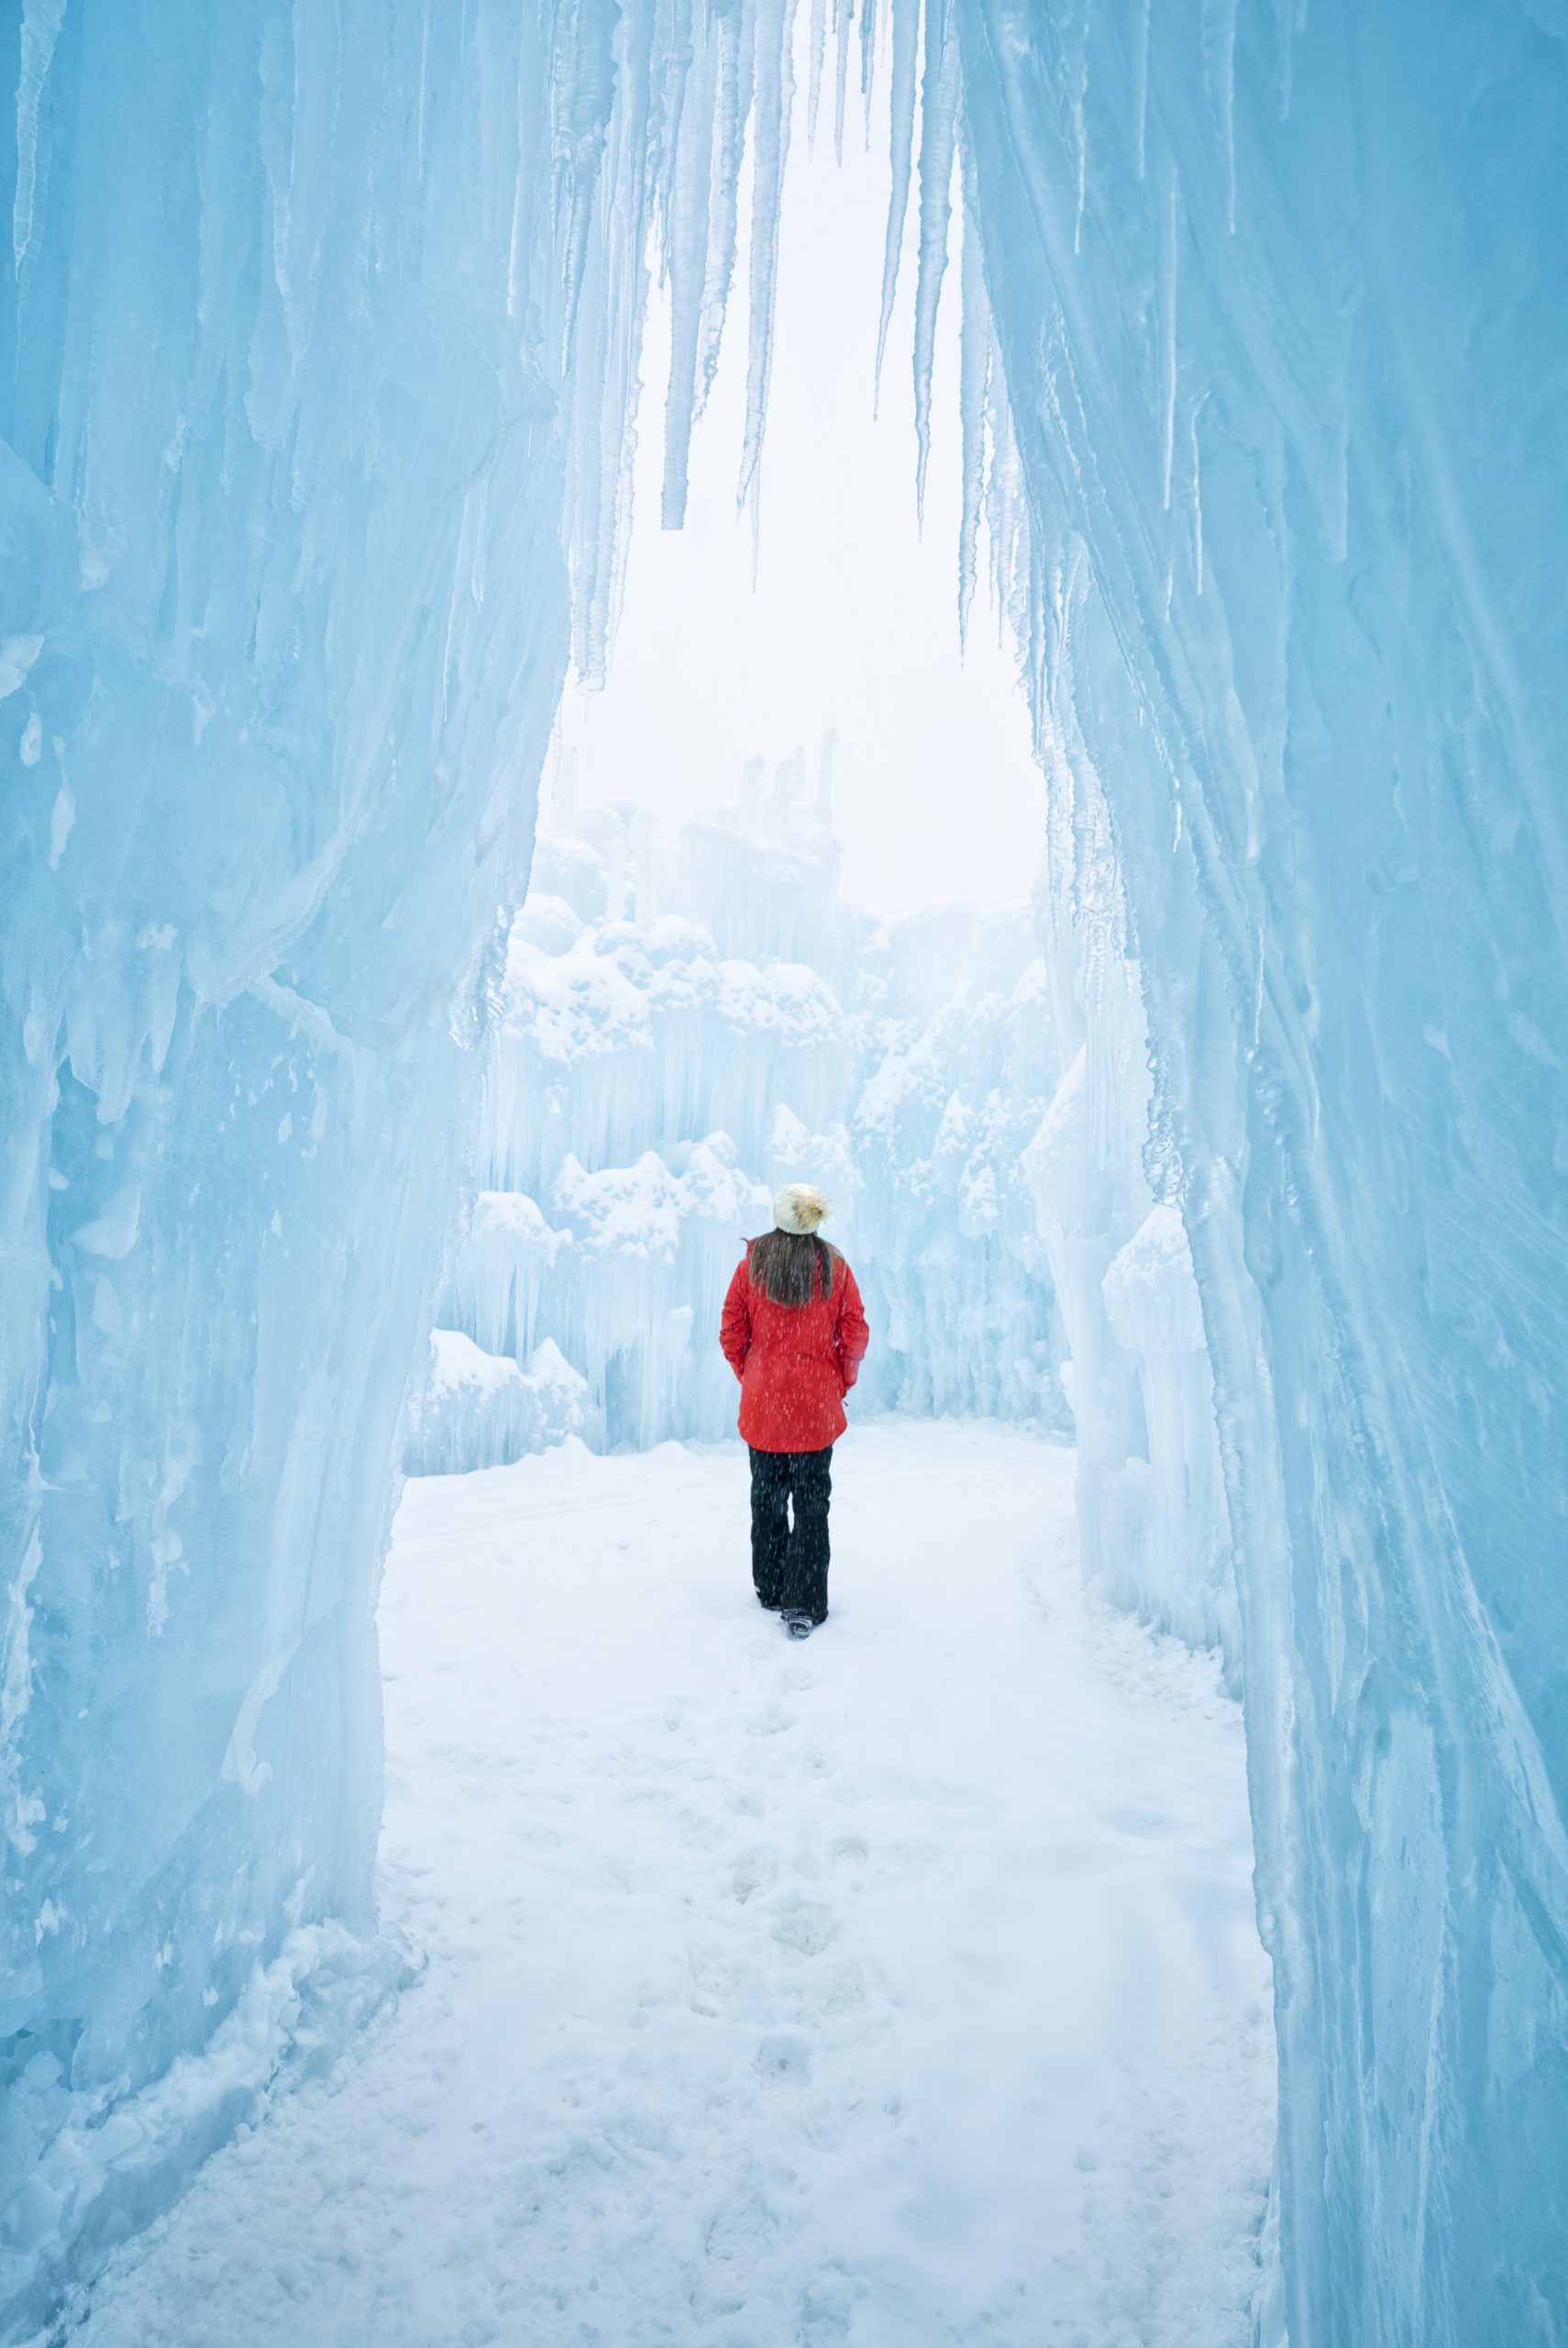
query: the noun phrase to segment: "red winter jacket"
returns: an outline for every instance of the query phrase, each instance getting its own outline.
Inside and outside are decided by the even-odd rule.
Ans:
[[[722,1348],[742,1384],[738,1430],[751,1448],[767,1452],[808,1452],[827,1448],[846,1428],[842,1398],[855,1382],[870,1337],[857,1285],[846,1261],[834,1251],[830,1257],[833,1277],[830,1293],[796,1307],[780,1305],[751,1279],[750,1245],[729,1286],[721,1324]]]

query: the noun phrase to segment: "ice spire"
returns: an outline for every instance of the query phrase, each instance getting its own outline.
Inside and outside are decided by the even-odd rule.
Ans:
[[[876,364],[878,382],[893,311],[911,183],[916,104],[920,0],[894,0],[892,28],[892,55],[889,94],[889,140],[891,188],[886,229]]]
[[[738,496],[756,499],[771,365],[779,231],[794,85],[791,49],[796,0],[752,0],[756,11],[756,85],[752,194],[752,229],[750,249],[750,332],[745,430]]]
[[[949,0],[924,0],[925,51],[919,172],[919,257],[913,355],[917,447],[916,484],[917,510],[923,520],[925,482],[930,452],[932,384],[938,307],[946,262],[957,125],[958,51]]]

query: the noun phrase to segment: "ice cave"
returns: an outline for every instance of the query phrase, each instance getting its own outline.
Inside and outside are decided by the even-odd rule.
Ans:
[[[8,0],[0,47],[10,260],[0,268],[0,2341],[108,2348],[1563,2348],[1568,2342],[1568,9],[1554,0]],[[789,1183],[823,1184],[873,1334],[834,1472],[834,1612],[804,1645],[758,1614],[745,1567],[745,1454],[717,1328],[739,1249]],[[657,810],[635,687],[641,607],[675,731],[718,719],[728,613],[764,594],[792,519],[799,643],[772,643],[789,709],[902,651],[881,762],[813,719]],[[1037,846],[982,903],[963,869],[998,764],[985,748],[921,764],[922,679],[984,646],[1021,742]],[[900,449],[897,509],[944,568],[941,649],[913,648],[892,523],[858,505],[867,419],[831,370],[841,352]],[[724,537],[750,567],[681,620],[647,548],[715,563],[701,469],[728,401]],[[571,715],[622,693],[632,754],[576,760]]]

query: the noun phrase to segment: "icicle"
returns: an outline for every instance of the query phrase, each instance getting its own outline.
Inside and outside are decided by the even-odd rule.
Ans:
[[[835,0],[835,26],[837,44],[834,127],[834,159],[842,164],[844,125],[846,103],[848,63],[855,17],[855,0]]]
[[[670,364],[665,419],[665,462],[661,517],[665,528],[680,528],[686,515],[690,448],[697,395],[697,376],[710,242],[710,197],[712,182],[713,120],[719,43],[710,36],[690,70],[690,82],[682,104],[664,241],[664,271],[670,289]]]
[[[707,266],[702,301],[701,345],[696,402],[697,415],[703,413],[715,376],[737,252],[739,182],[744,153],[745,129],[752,102],[754,65],[754,27],[751,12],[736,7],[719,18],[720,59]]]
[[[621,55],[613,47],[617,11],[594,6],[607,48],[596,52],[579,28],[577,50],[612,67],[608,89],[621,93],[612,117],[613,134],[587,187],[579,184],[571,150],[589,152],[600,78],[596,68],[569,85],[561,110],[575,137],[557,131],[557,151],[567,150],[568,192],[557,197],[558,214],[580,226],[568,265],[565,330],[575,345],[575,380],[593,389],[575,403],[569,449],[569,495],[572,518],[573,657],[585,681],[601,681],[623,597],[641,367],[642,325],[646,305],[651,205],[662,178],[674,96],[667,82],[655,88],[654,15],[627,16]]]
[[[966,648],[968,623],[977,580],[978,534],[984,482],[987,382],[990,323],[985,298],[978,234],[970,204],[970,172],[965,167],[966,203],[961,241],[960,400],[962,494],[959,544],[958,613],[961,651]]]
[[[615,87],[614,41],[615,16],[611,10],[591,6],[578,13],[578,37],[570,50],[575,71],[562,94],[554,128],[558,162],[553,196],[554,214],[562,229],[565,294],[561,355],[563,365],[571,347],[578,305],[580,300],[595,206],[602,194],[602,168]]]
[[[30,246],[34,223],[39,121],[43,92],[64,16],[66,0],[24,0],[20,36],[20,56],[17,102],[17,172],[13,215],[15,268],[19,274]]]
[[[891,188],[887,225],[876,368],[878,383],[895,297],[911,181],[916,90],[920,0],[892,0],[892,59],[890,97],[890,134]]]
[[[1136,171],[1140,183],[1145,178],[1152,0],[1139,0],[1134,28],[1134,53],[1133,57]]]
[[[823,67],[826,33],[826,0],[812,0],[807,118],[808,154],[814,153]]]
[[[756,487],[771,364],[780,212],[794,87],[791,50],[795,0],[758,0],[756,10],[756,72],[750,279],[751,309],[746,422],[740,480],[740,495],[752,494],[755,528]]]
[[[693,0],[661,0],[661,6],[668,9],[669,21],[657,28],[649,61],[658,60],[658,76],[649,94],[647,154],[653,161],[650,192],[665,221],[667,231],[661,254],[660,282],[667,281],[671,254],[668,229],[673,212],[680,157],[690,138],[683,127],[694,79],[701,92],[712,46],[708,39],[701,40],[701,61],[697,61],[692,22]]]
[[[878,23],[881,6],[888,5],[898,6],[898,0],[863,0],[861,21],[861,84],[864,111],[864,135],[867,152],[870,142],[873,91],[875,87]]]
[[[946,265],[958,99],[958,53],[948,0],[927,0],[920,166],[919,251],[913,358],[917,455],[917,515],[923,522],[923,499],[930,449],[932,384],[937,314]]]

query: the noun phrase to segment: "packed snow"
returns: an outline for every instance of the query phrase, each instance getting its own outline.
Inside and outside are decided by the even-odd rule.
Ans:
[[[515,1467],[410,1484],[398,1519],[381,1611],[389,1738],[382,1911],[423,1970],[327,2081],[303,2088],[211,2161],[172,2216],[116,2258],[78,2334],[83,2348],[471,2348],[486,2341],[547,2348],[778,2348],[780,2342],[980,2348],[1244,2348],[1271,2158],[1273,2077],[1268,1971],[1253,1922],[1242,1725],[1213,1664],[1084,1599],[1074,1550],[1071,1452],[1004,1427],[884,1421],[854,1428],[836,1453],[831,1619],[804,1648],[789,1644],[749,1589],[745,1452],[727,1445],[595,1458],[576,1440]]]

